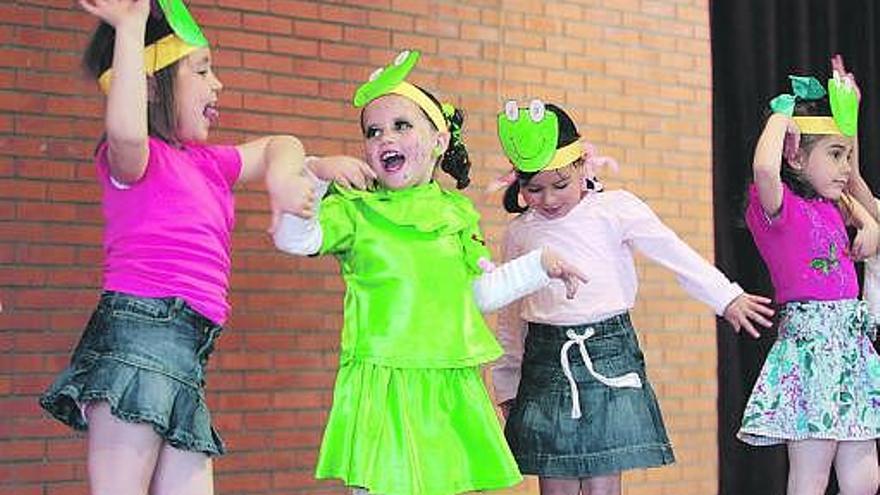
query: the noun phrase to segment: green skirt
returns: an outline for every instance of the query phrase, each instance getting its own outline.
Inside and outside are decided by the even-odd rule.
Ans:
[[[522,478],[505,440],[496,414],[477,367],[461,368],[393,368],[352,360],[342,364],[337,377],[333,402],[316,468],[316,478],[340,478],[347,486],[365,488],[372,494],[389,495],[449,495],[473,491],[498,489],[518,484]]]

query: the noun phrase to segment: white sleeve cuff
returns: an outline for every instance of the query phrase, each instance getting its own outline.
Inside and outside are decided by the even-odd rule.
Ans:
[[[482,312],[492,312],[547,285],[550,280],[541,263],[542,249],[536,249],[520,257],[510,261],[479,277],[474,282],[474,293],[477,304]]]
[[[290,254],[299,255],[313,255],[319,252],[323,242],[323,234],[320,224],[317,219],[320,207],[320,200],[318,200],[313,218],[305,219],[289,213],[284,213],[273,236],[274,243],[277,249]],[[317,179],[315,190],[316,194],[319,198],[323,197],[329,186],[330,182]]]
[[[745,292],[737,282],[731,282],[719,297],[718,302],[714,308],[715,312],[718,316],[723,316],[726,309],[734,300]]]
[[[323,235],[319,222],[314,218],[306,219],[287,213],[283,213],[280,224],[273,235],[274,244],[278,250],[295,255],[311,255],[319,253],[323,240]]]

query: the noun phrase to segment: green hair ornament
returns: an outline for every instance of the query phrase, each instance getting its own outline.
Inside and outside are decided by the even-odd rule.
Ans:
[[[158,0],[159,6],[165,18],[175,34],[188,44],[199,47],[207,47],[209,43],[195,20],[182,0]]]
[[[835,70],[833,78],[829,79],[828,86],[829,101],[835,122],[843,135],[851,137],[856,135],[858,126],[858,120],[859,98],[857,91],[849,78],[841,78]]]
[[[505,154],[517,170],[524,172],[536,172],[545,168],[553,158],[557,150],[558,132],[558,118],[554,112],[546,110],[544,103],[540,100],[536,99],[530,102],[528,108],[519,108],[516,101],[512,100],[506,102],[504,112],[500,112],[497,117],[498,131],[498,136]]]
[[[835,70],[834,77],[828,80],[828,87],[827,91],[816,78],[807,76],[788,76],[791,81],[793,94],[780,94],[771,100],[770,107],[773,112],[793,116],[796,100],[818,100],[828,95],[833,120],[841,134],[850,137],[855,136],[857,132],[859,99],[858,92],[849,78],[841,77],[839,73]]]
[[[792,117],[795,105],[797,99],[808,100],[815,100],[820,99],[826,95],[826,90],[816,78],[809,76],[799,76],[789,75],[793,94],[781,94],[772,99],[769,105],[771,109],[775,113],[780,113]]]
[[[356,91],[353,100],[354,106],[358,108],[363,107],[373,100],[387,94],[405,80],[420,58],[420,52],[416,50],[404,50],[398,54],[392,63],[383,68],[378,69],[371,74],[368,81],[360,86]]]

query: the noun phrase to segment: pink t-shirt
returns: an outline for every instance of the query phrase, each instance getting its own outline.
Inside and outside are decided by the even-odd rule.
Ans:
[[[824,198],[806,199],[797,195],[784,185],[782,204],[778,215],[772,219],[767,216],[760,203],[757,188],[753,183],[749,190],[749,201],[746,213],[746,221],[761,255],[768,267],[776,294],[776,303],[801,300],[835,300],[855,298],[859,295],[855,268],[849,252],[849,244],[842,216],[833,202]]]
[[[234,223],[234,204],[232,188],[241,171],[241,157],[234,146],[188,145],[180,149],[154,138],[149,138],[149,160],[144,176],[136,183],[121,186],[110,179],[106,144],[101,146],[97,155],[97,170],[103,189],[103,210],[105,219],[103,288],[146,297],[180,296],[204,316],[219,324],[225,323],[230,308],[227,298],[230,267],[230,238]]]

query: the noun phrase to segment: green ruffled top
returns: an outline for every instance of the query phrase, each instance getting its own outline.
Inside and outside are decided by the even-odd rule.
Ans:
[[[468,198],[458,193],[444,190],[435,181],[427,184],[399,190],[360,191],[333,187],[322,203],[319,219],[323,232],[322,254],[334,254],[340,262],[342,275],[346,283],[341,360],[358,359],[382,365],[403,368],[438,368],[471,366],[497,359],[501,354],[501,348],[486,325],[474,299],[472,284],[475,277],[482,273],[477,260],[490,257],[479,228],[479,215]]]

